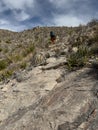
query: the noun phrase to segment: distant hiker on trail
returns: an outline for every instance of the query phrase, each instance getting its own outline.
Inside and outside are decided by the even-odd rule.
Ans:
[[[56,39],[56,36],[52,30],[50,33],[51,42],[54,44]]]

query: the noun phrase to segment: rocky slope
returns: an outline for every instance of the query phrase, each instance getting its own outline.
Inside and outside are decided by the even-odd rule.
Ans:
[[[83,31],[77,35],[77,28],[74,28],[73,32],[68,30],[70,34],[65,36],[64,29],[62,32],[62,39],[60,36],[60,28],[53,28],[57,30],[58,39],[54,45],[51,44],[46,47],[45,44],[48,38],[46,36],[46,41],[42,42],[40,40],[36,42],[37,50],[37,54],[32,56],[31,64],[26,69],[17,71],[13,73],[12,77],[0,83],[0,130],[98,130],[98,70],[97,65],[95,68],[95,64],[91,65],[90,62],[95,61],[95,57],[97,60],[97,55],[93,58],[91,57],[88,61],[89,64],[86,64],[84,67],[76,69],[76,67],[74,71],[69,71],[67,66],[68,64],[67,55],[74,51],[73,44],[76,44],[75,40],[80,37],[79,42],[81,41],[80,39],[84,40],[83,44],[88,46],[88,44],[95,44],[97,40],[93,41],[89,38],[93,37],[93,35],[96,26],[91,27],[82,27]],[[49,32],[52,28],[48,28],[44,29],[42,28],[39,32],[43,33],[43,29]],[[40,60],[34,62],[34,56],[36,60],[39,54],[41,54]],[[22,34],[18,34],[23,38],[24,34],[29,35],[25,30]],[[31,32],[35,31],[40,28],[36,28]],[[45,33],[43,34],[48,36],[49,33]],[[40,49],[38,46],[40,42],[41,44]],[[82,31],[80,30],[78,27],[78,32]],[[83,39],[85,35],[87,39]],[[17,38],[17,34],[15,37]],[[40,34],[39,36],[42,38]]]

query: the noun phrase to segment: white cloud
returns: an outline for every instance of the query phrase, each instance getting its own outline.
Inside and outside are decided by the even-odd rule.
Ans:
[[[66,6],[67,4],[67,7],[70,0],[49,0],[52,4],[59,8],[59,7],[64,8],[64,4]]]
[[[1,19],[0,21],[0,25],[3,25],[8,24],[10,23],[6,20]]]
[[[30,18],[30,17],[31,16],[24,11],[20,11],[22,12],[18,13],[15,11],[14,10],[14,15],[18,22],[19,21],[23,21]]]
[[[27,6],[28,7],[32,7],[34,3],[34,0],[3,0],[3,1],[6,5],[8,7],[11,9],[23,9]]]
[[[16,31],[14,32],[18,31],[17,32],[28,28],[24,25],[17,25],[5,24],[1,25],[3,24],[0,24],[0,29],[6,29],[4,30],[8,29],[6,30]]]
[[[5,29],[13,31],[19,31],[23,30],[27,28],[27,26],[23,25],[16,24],[12,24],[8,21],[3,19],[1,20],[0,21],[0,29]]]
[[[69,15],[57,15],[53,18],[55,19],[53,20],[55,25],[58,26],[78,26],[80,24],[84,24],[86,21],[75,16]]]

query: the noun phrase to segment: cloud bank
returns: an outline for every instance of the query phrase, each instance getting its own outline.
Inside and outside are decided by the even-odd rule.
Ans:
[[[32,28],[36,26],[77,26],[80,24],[85,24],[92,19],[96,18],[97,20],[98,16],[98,9],[97,4],[98,6],[98,1],[96,0],[59,0],[61,1],[55,0],[15,0],[1,0],[0,3],[0,28],[3,29],[7,29],[15,31],[23,31],[21,30]]]

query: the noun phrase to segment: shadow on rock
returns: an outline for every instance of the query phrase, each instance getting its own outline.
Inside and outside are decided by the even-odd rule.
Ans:
[[[93,63],[91,67],[91,69],[88,73],[88,75],[91,75],[93,79],[94,78],[96,80],[98,80],[98,63]]]

